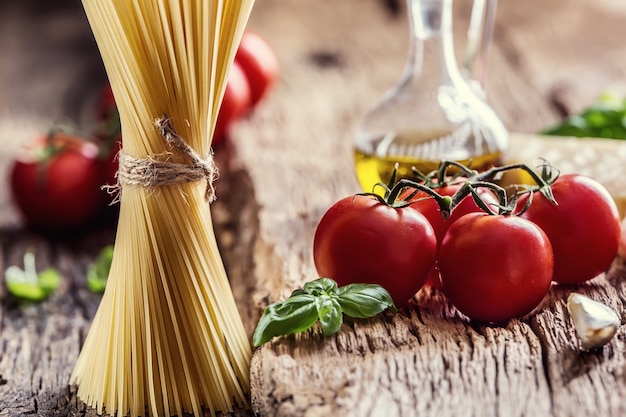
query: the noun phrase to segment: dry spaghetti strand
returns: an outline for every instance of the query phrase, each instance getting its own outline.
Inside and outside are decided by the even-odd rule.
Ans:
[[[187,180],[146,186],[140,182],[122,184],[120,192],[120,214],[112,264],[107,287],[72,374],[71,382],[78,384],[78,396],[100,413],[137,416],[181,415],[190,412],[199,417],[206,408],[213,415],[247,405],[251,348],[233,297],[214,235],[211,214],[206,201],[207,185],[213,185],[209,172]],[[139,160],[157,160],[167,154],[167,161],[183,170],[196,163],[208,169],[203,161],[211,161],[211,139],[228,72],[253,4],[253,0],[83,0],[83,5],[103,59],[120,114],[125,153]],[[153,122],[164,114],[191,152],[173,151]]]

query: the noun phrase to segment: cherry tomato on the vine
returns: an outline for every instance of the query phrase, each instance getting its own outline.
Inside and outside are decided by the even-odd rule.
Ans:
[[[458,219],[466,214],[473,212],[484,212],[469,194],[458,203],[450,214],[448,218],[442,216],[440,207],[436,200],[421,192],[413,198],[414,202],[409,206],[424,215],[432,225],[436,235],[439,247],[443,237],[450,226]],[[458,183],[451,184],[442,186],[435,189],[437,193],[443,196],[452,196],[461,188],[462,184]],[[485,203],[490,205],[497,206],[498,201],[492,192],[480,187],[477,191]],[[408,195],[409,190],[404,192]]]
[[[533,195],[532,205],[521,216],[535,223],[544,230],[552,244],[555,264],[553,280],[559,283],[574,284],[590,280],[605,271],[616,257],[619,245],[621,232],[620,220],[616,204],[606,189],[594,179],[578,174],[560,175],[551,186],[557,205],[552,204],[545,196],[538,192]],[[520,197],[519,206],[525,205],[528,195]]]
[[[372,283],[381,285],[389,292],[395,303],[401,306],[406,305],[421,287],[434,264],[436,253],[436,238],[432,227],[424,216],[409,207],[395,208],[383,203],[369,195],[354,195],[340,200],[328,209],[318,224],[314,239],[313,253],[315,265],[319,276],[333,279],[341,286],[353,283]]]
[[[554,262],[552,248],[547,236],[538,226],[528,220],[515,216],[491,215],[484,213],[471,213],[462,217],[450,226],[441,244],[439,252],[439,266],[444,292],[456,308],[470,318],[479,321],[497,323],[524,316],[540,304],[551,286]]]
[[[424,215],[433,227],[437,240],[437,246],[439,247],[448,228],[457,220],[466,214],[473,212],[484,212],[475,202],[472,196],[468,195],[456,206],[447,219],[442,216],[440,207],[437,201],[423,192],[419,192],[412,198],[413,202],[410,207]],[[461,187],[462,183],[451,183],[434,189],[439,194],[443,196],[453,196]],[[435,265],[429,274],[426,284],[436,288],[441,288],[438,265]],[[483,201],[487,204],[497,205],[498,201],[492,192],[484,188],[479,188],[477,191]],[[413,189],[407,189],[401,196],[402,199],[407,198],[412,194]]]

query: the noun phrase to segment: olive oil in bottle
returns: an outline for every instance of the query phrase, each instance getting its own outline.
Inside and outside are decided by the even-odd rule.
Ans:
[[[395,164],[399,164],[398,177],[403,178],[414,178],[412,168],[427,173],[437,168],[442,160],[451,160],[470,165],[472,169],[481,170],[500,164],[508,146],[508,132],[475,83],[469,82],[460,72],[455,57],[452,38],[452,0],[407,0],[411,39],[408,62],[400,81],[364,117],[357,129],[354,148],[355,168],[363,190],[369,193],[376,182],[388,183]]]
[[[416,179],[413,170],[416,169],[420,172],[426,174],[436,169],[442,160],[431,160],[407,157],[408,156],[398,157],[381,156],[374,154],[367,154],[356,149],[354,153],[355,163],[355,167],[358,180],[363,190],[367,192],[381,192],[383,189],[375,189],[375,184],[380,183],[387,184],[397,163],[398,167],[396,174],[397,178],[401,178]],[[502,164],[502,152],[496,152],[491,154],[484,154],[477,158],[456,160],[455,161],[478,171],[483,171]],[[454,173],[453,168],[447,172]]]

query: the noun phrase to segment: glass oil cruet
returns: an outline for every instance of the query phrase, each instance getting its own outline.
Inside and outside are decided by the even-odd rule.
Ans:
[[[456,62],[452,31],[452,0],[407,0],[411,37],[408,61],[401,79],[364,117],[357,129],[355,145],[355,161],[357,176],[364,191],[372,191],[373,185],[379,182],[387,183],[396,163],[400,164],[396,175],[401,178],[414,178],[412,171],[413,166],[424,174],[436,169],[442,159],[452,160],[471,165],[472,169],[482,170],[498,164],[508,147],[508,132],[499,118],[486,101],[482,81],[466,79],[473,75],[469,62],[465,64],[467,71],[463,75]],[[476,54],[474,49],[469,60],[475,62]],[[484,7],[484,2],[475,6],[474,10]],[[488,35],[482,41],[490,41]],[[468,46],[475,45],[469,41]]]

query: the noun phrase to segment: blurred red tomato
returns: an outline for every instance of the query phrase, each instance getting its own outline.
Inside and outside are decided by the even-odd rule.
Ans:
[[[249,83],[243,70],[237,62],[233,62],[231,66],[230,72],[223,99],[219,111],[213,138],[212,146],[218,145],[224,141],[231,124],[245,113],[251,107],[251,92]]]
[[[117,181],[116,175],[119,166],[118,161],[118,154],[122,146],[121,136],[119,138],[111,143],[105,143],[102,147],[100,153],[100,158],[102,177],[102,185],[114,185]]]
[[[251,104],[254,105],[266,94],[277,78],[279,73],[279,65],[277,57],[271,46],[267,42],[264,38],[254,32],[246,31],[242,38],[234,61],[239,63],[243,69],[250,85],[251,95]]]
[[[97,99],[96,106],[96,118],[99,120],[106,120],[110,119],[117,110],[116,104],[112,89],[109,83],[108,83],[103,86]]]
[[[54,132],[37,140],[28,154],[24,158],[13,161],[10,174],[10,183],[14,201],[29,226],[48,231],[65,231],[83,226],[95,218],[103,206],[105,195],[100,188],[102,181],[102,175],[98,158],[99,150],[97,145],[82,138],[61,132]]]

